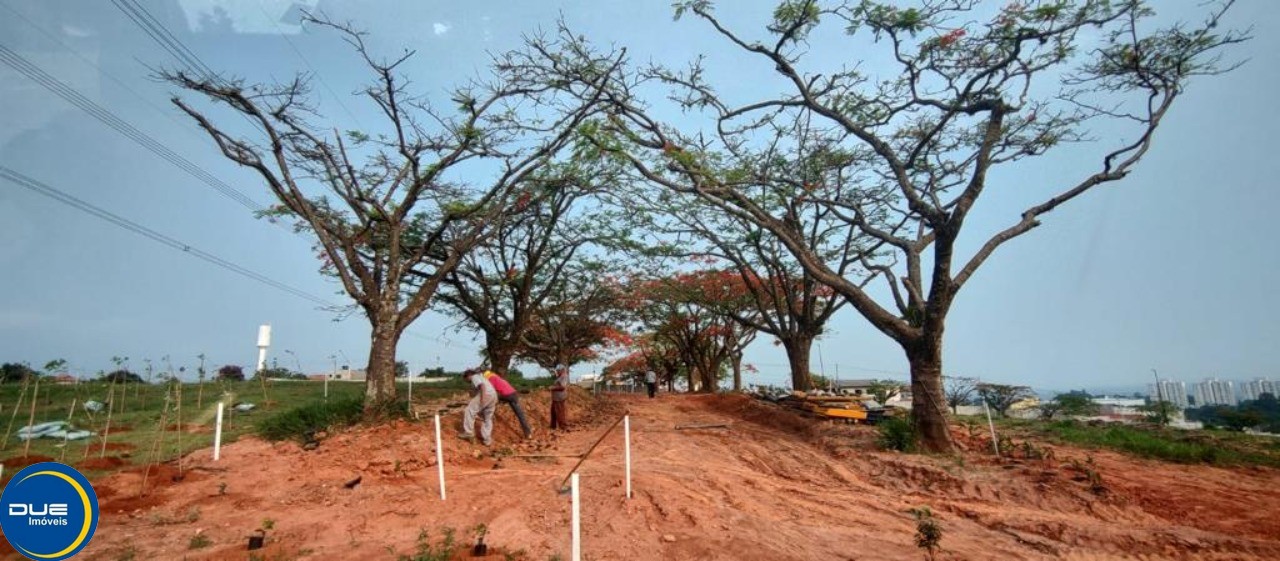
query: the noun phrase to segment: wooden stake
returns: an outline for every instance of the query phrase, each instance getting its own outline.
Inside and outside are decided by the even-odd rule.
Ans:
[[[62,462],[65,460],[66,451],[69,441],[69,432],[71,428],[71,422],[74,414],[77,398],[73,398],[73,401],[69,410],[67,425],[64,429],[64,443],[60,454],[59,461]]]
[[[568,490],[566,486],[569,482],[571,476],[576,474],[577,470],[592,452],[604,439],[615,428],[624,420],[625,416],[615,421],[592,445],[587,451],[583,453],[579,461],[574,466],[566,477],[562,482],[560,486],[561,492]]]
[[[114,391],[116,386],[115,380],[113,379],[109,390],[108,403],[108,415],[106,421],[105,429],[102,438],[102,445],[100,454],[100,458],[105,457],[105,453],[111,426],[112,413],[115,408],[115,395]],[[122,391],[122,397],[126,392]]]
[[[29,382],[27,380],[25,376],[17,403],[14,405],[8,429],[5,434],[3,446],[0,446],[0,450],[6,450],[16,417],[24,399],[27,391]]]
[[[38,396],[39,378],[37,378],[33,387],[33,393],[31,401],[30,412],[28,427],[29,428],[34,425],[35,411]],[[28,436],[25,442],[23,456],[24,459],[28,457],[31,440],[33,439],[29,431]]]
[[[708,429],[715,428],[730,428],[731,424],[692,424],[690,425],[677,425],[674,430]]]
[[[183,474],[183,458],[182,435],[184,430],[182,422],[182,383],[178,380],[175,384],[177,388],[177,401],[176,410],[178,431],[177,438],[178,450],[177,448],[178,460],[178,478],[182,480]]]
[[[167,392],[165,398],[165,403],[160,420],[159,429],[156,440],[152,445],[147,464],[144,470],[144,476],[141,482],[141,487],[138,497],[144,496],[147,482],[149,477],[149,473],[157,458],[161,450],[169,411],[170,401],[170,396]]]

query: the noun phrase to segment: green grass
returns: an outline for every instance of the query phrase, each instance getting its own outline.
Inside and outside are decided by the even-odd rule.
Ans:
[[[262,383],[255,381],[239,382],[189,383],[181,385],[183,425],[201,425],[196,432],[182,432],[180,444],[178,431],[165,431],[157,456],[162,462],[196,450],[212,446],[214,420],[218,401],[225,402],[223,444],[232,443],[243,435],[256,432],[265,419],[299,409],[309,410],[324,401],[324,383],[304,381],[269,382],[266,391],[268,399],[264,400]],[[106,402],[112,391],[110,384],[89,382],[73,385],[59,385],[41,381],[36,402],[34,422],[67,421],[70,410],[72,427],[93,431],[94,438],[66,443],[51,439],[36,439],[31,442],[29,454],[49,457],[74,466],[86,458],[98,458],[102,449],[102,435],[106,425],[107,411],[91,415],[82,408],[86,400]],[[116,385],[108,441],[111,447],[125,447],[106,450],[106,456],[120,458],[126,466],[146,463],[159,435],[167,388],[162,384]],[[7,446],[0,450],[0,460],[23,456],[24,442],[17,438],[17,429],[27,425],[31,410],[30,387],[14,418],[13,414],[22,388],[20,383],[0,383],[0,438],[9,430],[11,417],[13,422]],[[356,382],[330,382],[329,401],[333,409],[342,409],[343,404],[358,403],[364,394],[364,384]],[[413,400],[419,402],[455,393],[465,388],[461,379],[441,384],[414,383]],[[174,391],[165,426],[177,425],[176,396]],[[229,407],[240,402],[256,403],[257,407],[249,413],[237,413]],[[402,404],[407,391],[407,382],[399,382],[398,389]],[[85,470],[92,477],[106,472],[97,470]],[[6,476],[17,472],[13,469],[6,469]],[[297,424],[300,418],[288,422]]]
[[[1038,433],[1060,441],[1090,447],[1111,449],[1142,457],[1187,464],[1238,465],[1260,465],[1280,468],[1280,448],[1274,439],[1224,431],[1184,430],[1138,425],[1091,425],[1069,420],[1048,422],[1031,421],[1005,425]]]
[[[363,412],[363,400],[359,395],[335,400],[312,402],[268,416],[261,417],[257,424],[257,433],[270,440],[303,439],[309,434],[333,427],[343,427],[353,425],[360,420]]]

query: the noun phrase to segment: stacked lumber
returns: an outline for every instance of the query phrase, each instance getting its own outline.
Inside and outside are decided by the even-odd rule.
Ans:
[[[883,417],[883,411],[877,407],[868,405],[868,402],[874,402],[871,396],[848,396],[819,393],[808,394],[796,391],[787,395],[767,394],[757,394],[755,397],[820,418],[845,420],[854,422],[873,423]]]

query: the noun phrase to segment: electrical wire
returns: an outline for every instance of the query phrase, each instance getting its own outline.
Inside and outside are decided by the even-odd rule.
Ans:
[[[159,141],[143,132],[42,70],[41,68],[0,43],[0,61],[4,63],[66,101],[70,103],[127,138],[145,148],[239,204],[255,212],[263,211],[264,207],[233,187],[217,178],[203,168],[179,155]]]
[[[337,306],[329,301],[278,281],[200,249],[94,205],[58,189],[0,164],[0,176],[15,184],[108,222],[114,225],[195,257],[232,272],[322,306],[332,308]]]

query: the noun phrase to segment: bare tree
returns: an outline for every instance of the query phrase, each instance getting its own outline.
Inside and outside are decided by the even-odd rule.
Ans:
[[[1146,23],[1153,11],[1137,0],[1068,0],[1045,4],[1009,3],[986,19],[974,0],[931,0],[907,9],[873,1],[820,3],[815,0],[780,1],[764,41],[731,30],[715,15],[710,0],[685,0],[676,4],[676,16],[692,14],[786,85],[778,95],[745,100],[717,91],[699,59],[683,71],[644,67],[610,83],[611,116],[583,129],[601,151],[629,164],[639,177],[678,194],[696,197],[775,236],[810,274],[842,295],[870,323],[901,346],[911,367],[914,422],[924,451],[954,451],[947,424],[942,385],[942,341],[948,314],[958,292],[1000,246],[1040,225],[1042,217],[1096,187],[1124,179],[1151,148],[1155,132],[1191,79],[1224,71],[1218,53],[1246,37],[1217,27],[1231,0],[1217,4],[1201,26],[1179,23],[1158,30]],[[1050,153],[1064,144],[1085,140],[1084,124],[1105,121],[1130,130],[1127,141],[1107,148],[1074,179],[1024,178],[1036,190],[1053,194],[1028,207],[966,257],[956,246],[967,218],[988,187],[993,169]],[[833,269],[805,243],[794,217],[767,201],[778,197],[830,209],[851,229],[884,243],[893,253],[865,266],[886,282],[882,290],[873,290]],[[810,34],[821,24],[834,22],[860,42],[852,51],[869,53],[878,46],[891,71],[876,77],[861,71],[856,61],[842,67],[812,68],[804,65]],[[826,181],[830,174],[778,179],[774,154],[761,152],[762,140],[779,136],[821,144],[849,175],[839,182]],[[656,82],[673,87],[670,97],[685,108],[710,115],[709,125],[682,131],[666,124],[640,95]],[[780,123],[811,119],[810,139],[795,138]]]
[[[959,406],[969,402],[977,388],[977,380],[974,378],[958,376],[943,376],[944,392],[944,396],[947,404],[951,409],[954,415],[957,411]]]
[[[164,79],[245,117],[253,130],[241,136],[179,97],[172,101],[206,131],[227,158],[258,173],[279,203],[271,213],[297,220],[298,228],[313,233],[325,272],[335,276],[372,325],[364,411],[371,415],[395,397],[396,346],[403,331],[430,306],[439,284],[491,230],[493,224],[521,211],[519,202],[526,193],[568,181],[560,174],[568,168],[552,166],[578,125],[590,114],[609,67],[564,69],[597,77],[566,89],[565,84],[549,84],[540,76],[513,70],[512,62],[554,54],[557,44],[539,43],[540,51],[514,51],[495,57],[493,74],[452,91],[453,110],[443,110],[410,93],[400,68],[414,52],[384,61],[368,51],[364,34],[347,24],[309,16],[307,22],[337,31],[352,46],[375,77],[362,93],[384,116],[384,130],[339,132],[311,124],[319,116],[310,104],[306,77],[275,85],[248,85],[239,80],[193,76],[183,72],[163,72]]]

